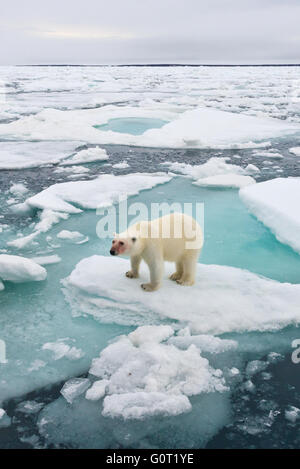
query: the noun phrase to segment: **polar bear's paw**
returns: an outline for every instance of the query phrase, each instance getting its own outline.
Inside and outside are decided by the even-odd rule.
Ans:
[[[189,280],[180,279],[176,280],[177,283],[183,286],[190,286],[194,285],[195,281],[194,283],[194,280]]]
[[[125,277],[132,278],[138,278],[139,275],[130,270],[131,271],[127,271],[125,275],[127,276]]]
[[[182,273],[176,272],[172,274],[172,276],[171,274],[169,278],[174,281],[176,281],[180,279],[182,275]]]
[[[148,284],[141,284],[141,288],[145,291],[149,292],[154,291],[159,289],[159,285],[154,285],[150,283],[146,283]]]

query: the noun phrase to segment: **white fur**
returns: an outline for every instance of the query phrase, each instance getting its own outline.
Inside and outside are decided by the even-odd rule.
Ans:
[[[139,267],[142,259],[147,263],[150,273],[150,282],[140,286],[147,291],[153,291],[160,288],[164,269],[164,261],[176,262],[176,270],[169,278],[182,285],[193,285],[195,281],[195,274],[197,261],[203,245],[203,237],[201,228],[195,220],[190,216],[179,213],[174,213],[152,221],[142,221],[130,226],[126,232],[116,235],[113,246],[118,246],[118,243],[122,243],[121,252],[115,252],[122,255],[129,255],[131,260],[131,270],[126,273],[126,276],[130,278],[137,278],[139,275]]]

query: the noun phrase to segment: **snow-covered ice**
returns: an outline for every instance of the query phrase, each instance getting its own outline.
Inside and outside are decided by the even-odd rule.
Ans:
[[[171,176],[164,174],[136,173],[118,176],[107,174],[100,175],[96,179],[89,181],[79,181],[56,184],[48,188],[25,201],[28,206],[43,210],[48,209],[68,213],[80,213],[82,209],[95,209],[111,205],[116,202],[129,196],[137,194],[143,190],[149,189],[159,184],[163,184],[171,180]]]
[[[250,211],[273,232],[279,241],[287,244],[300,254],[300,208],[299,204],[300,196],[300,178],[277,178],[241,189],[240,193],[240,197]]]
[[[114,322],[127,325],[146,324],[150,321],[178,321],[182,324],[189,324],[194,333],[207,334],[219,334],[230,332],[277,330],[292,324],[300,324],[299,302],[300,298],[300,285],[282,283],[261,277],[247,271],[231,267],[212,265],[198,265],[196,284],[190,288],[181,287],[165,278],[161,289],[148,296],[139,286],[148,274],[146,266],[142,269],[141,279],[129,279],[124,275],[128,268],[128,260],[96,255],[82,260],[71,274],[64,282],[64,291],[75,315],[90,315],[104,322]],[[173,265],[166,268],[166,274],[172,273]]]

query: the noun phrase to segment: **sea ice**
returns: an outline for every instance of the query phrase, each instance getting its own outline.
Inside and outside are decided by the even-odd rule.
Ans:
[[[274,233],[277,239],[281,242],[287,244],[300,254],[300,211],[299,207],[300,193],[300,178],[277,178],[244,188],[240,190],[240,195],[241,199],[246,205],[249,210]]]
[[[165,278],[161,289],[148,296],[139,286],[149,276],[146,266],[142,264],[141,279],[128,279],[125,275],[129,262],[123,259],[96,255],[82,260],[68,278],[63,281],[65,294],[73,309],[74,315],[89,314],[103,322],[131,325],[139,325],[171,320],[190,325],[193,333],[208,334],[218,334],[230,332],[278,330],[288,325],[300,323],[299,303],[300,299],[300,285],[282,283],[258,276],[245,270],[226,266],[198,264],[196,283],[192,288],[184,288]],[[173,266],[166,265],[166,274],[172,273]]]

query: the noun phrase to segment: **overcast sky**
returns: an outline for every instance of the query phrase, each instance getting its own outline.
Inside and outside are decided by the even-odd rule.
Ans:
[[[300,0],[42,0],[0,0],[0,64],[45,64],[49,63],[98,64],[139,63],[300,63]]]

